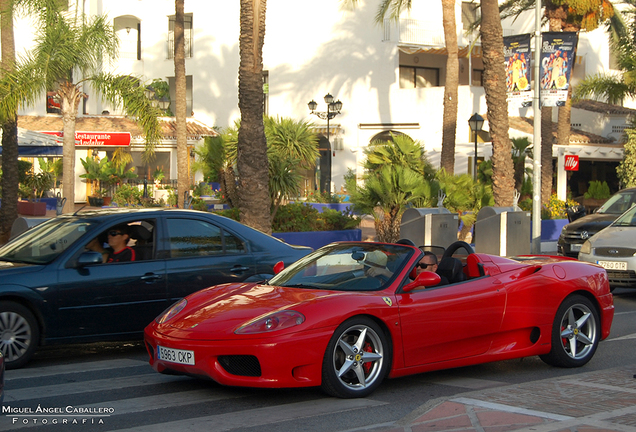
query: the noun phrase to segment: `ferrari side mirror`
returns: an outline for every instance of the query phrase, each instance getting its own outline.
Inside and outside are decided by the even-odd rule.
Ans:
[[[419,273],[414,281],[406,285],[401,290],[406,293],[420,287],[426,287],[438,285],[441,281],[440,277],[437,273],[425,271]]]
[[[279,273],[285,268],[284,263],[283,261],[279,261],[274,265],[273,270],[275,275]]]

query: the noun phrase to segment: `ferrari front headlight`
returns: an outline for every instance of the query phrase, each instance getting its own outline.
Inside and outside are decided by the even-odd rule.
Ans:
[[[175,316],[184,309],[187,304],[187,300],[184,298],[175,303],[158,316],[155,320],[158,324],[162,324],[169,320]]]
[[[586,240],[582,246],[580,251],[579,253],[587,254],[591,254],[592,250],[591,242],[588,240]]]
[[[245,324],[235,331],[235,334],[253,334],[262,333],[280,330],[302,324],[305,320],[304,314],[291,310],[284,310],[282,311],[278,311],[256,319]]]

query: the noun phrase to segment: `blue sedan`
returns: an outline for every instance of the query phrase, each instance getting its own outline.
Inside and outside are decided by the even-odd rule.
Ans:
[[[0,345],[7,369],[21,367],[32,357],[39,344],[74,343],[142,338],[144,327],[173,302],[191,293],[216,284],[266,279],[271,276],[276,262],[283,261],[286,266],[311,252],[311,248],[289,245],[277,239],[227,218],[210,213],[187,210],[151,209],[105,210],[62,215],[34,227],[0,248]],[[109,236],[126,230],[134,261],[109,262],[100,252],[108,252]]]

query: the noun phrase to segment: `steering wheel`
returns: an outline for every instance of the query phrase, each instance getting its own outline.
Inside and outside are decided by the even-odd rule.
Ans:
[[[462,248],[469,254],[467,255],[473,254],[475,253],[474,249],[467,243],[463,241],[457,241],[453,243],[444,251],[444,253],[441,259],[452,257],[452,256],[458,249]]]

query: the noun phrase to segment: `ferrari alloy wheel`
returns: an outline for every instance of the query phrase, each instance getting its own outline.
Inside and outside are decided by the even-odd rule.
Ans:
[[[593,356],[598,346],[600,338],[599,318],[597,310],[590,300],[580,295],[575,295],[566,299],[559,307],[553,325],[551,341],[551,350],[548,354],[541,356],[542,360],[551,365],[562,367],[580,367],[587,363]]]
[[[374,391],[380,385],[386,374],[391,360],[390,348],[386,335],[376,323],[367,318],[357,317],[349,320],[340,325],[330,340],[323,360],[322,387],[325,392],[333,396],[344,398],[365,397]]]
[[[39,330],[35,318],[29,309],[17,303],[11,302],[0,302],[0,349],[5,358],[5,365],[7,369],[13,369],[21,367],[30,360],[36,348],[39,336]]]

